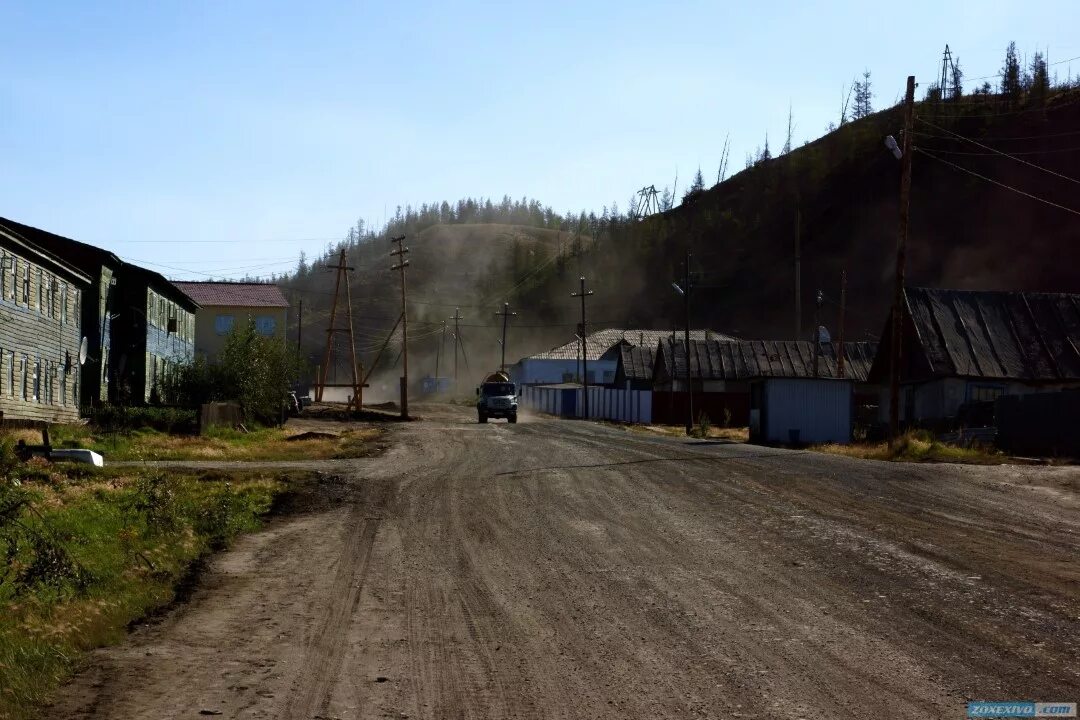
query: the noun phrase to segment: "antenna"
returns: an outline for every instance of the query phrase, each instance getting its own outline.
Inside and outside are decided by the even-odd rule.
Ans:
[[[81,341],[78,356],[79,365],[82,366],[86,363],[88,356],[88,339],[84,336]]]

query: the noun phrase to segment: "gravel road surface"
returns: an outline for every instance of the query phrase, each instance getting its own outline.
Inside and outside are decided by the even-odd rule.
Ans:
[[[339,476],[321,486],[316,507],[277,519],[214,560],[193,596],[160,621],[135,630],[124,645],[95,652],[86,670],[59,694],[47,717],[156,720],[207,716],[293,720],[373,718],[962,718],[968,699],[1080,701],[1080,468],[892,465],[742,445],[665,438],[589,423],[536,419],[479,425],[466,409],[427,406],[424,421],[394,426],[381,457],[319,465]]]

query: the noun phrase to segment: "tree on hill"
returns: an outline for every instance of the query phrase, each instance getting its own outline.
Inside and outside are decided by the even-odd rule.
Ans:
[[[1031,105],[1035,107],[1045,107],[1050,89],[1050,80],[1047,65],[1045,58],[1041,52],[1036,52],[1033,57],[1029,71],[1030,77],[1028,93]]]
[[[704,181],[700,166],[695,175],[691,185],[684,195],[683,200],[685,202],[691,201],[704,191]]]
[[[953,100],[957,100],[961,98],[963,94],[963,72],[960,65],[959,57],[958,56],[951,66],[950,81],[951,88],[949,97]]]
[[[854,82],[854,105],[852,111],[852,115],[853,119],[858,119],[869,116],[873,111],[872,106],[871,73],[867,68],[863,74],[863,80]]]
[[[1015,42],[1010,42],[1006,52],[1004,64],[1001,70],[1001,93],[1006,99],[1010,107],[1015,107],[1019,105],[1022,93],[1021,70],[1016,48]]]

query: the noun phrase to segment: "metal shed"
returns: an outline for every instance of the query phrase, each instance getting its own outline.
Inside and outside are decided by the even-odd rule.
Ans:
[[[853,423],[853,400],[854,384],[851,380],[805,377],[775,377],[756,380],[751,383],[750,412],[750,442],[793,445],[829,443],[845,444],[851,442]]]

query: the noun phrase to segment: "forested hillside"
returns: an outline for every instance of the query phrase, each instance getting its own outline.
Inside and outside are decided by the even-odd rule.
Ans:
[[[569,296],[583,273],[596,294],[589,300],[590,318],[599,325],[666,328],[682,323],[682,303],[670,284],[681,276],[687,250],[696,280],[692,323],[749,338],[794,338],[795,245],[801,245],[802,332],[810,334],[817,291],[823,290],[822,324],[836,331],[841,271],[848,274],[847,338],[874,338],[883,326],[890,301],[898,215],[899,163],[886,149],[882,140],[903,130],[900,107],[871,112],[867,90],[856,98],[854,118],[815,141],[771,158],[766,147],[745,170],[711,188],[693,186],[679,206],[641,219],[606,208],[597,214],[560,215],[534,201],[467,201],[400,211],[383,233],[352,229],[344,245],[355,270],[353,290],[367,359],[400,312],[398,276],[390,274],[387,237],[404,233],[410,246],[410,332],[418,352],[431,351],[442,320],[461,307],[465,346],[482,368],[493,364],[498,351],[495,311],[506,301],[517,312],[507,354],[514,358],[572,339],[581,306]],[[998,87],[983,86],[971,94],[930,86],[916,107],[908,283],[931,286],[1080,292],[1080,200],[1080,88],[1067,81],[1053,88],[1041,58],[1024,70],[1011,49]],[[309,350],[321,349],[333,274],[324,271],[325,257],[284,282],[297,299],[304,295]]]

